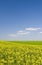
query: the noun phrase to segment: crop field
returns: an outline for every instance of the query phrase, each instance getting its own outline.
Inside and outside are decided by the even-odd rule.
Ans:
[[[42,41],[0,41],[0,65],[42,65]]]

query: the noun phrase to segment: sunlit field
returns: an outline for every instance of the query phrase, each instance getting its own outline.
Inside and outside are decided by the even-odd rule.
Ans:
[[[0,65],[42,65],[42,41],[0,41]]]

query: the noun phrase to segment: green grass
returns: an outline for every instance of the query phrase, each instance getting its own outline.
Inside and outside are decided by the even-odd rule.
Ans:
[[[18,44],[25,45],[23,44],[30,45],[42,45],[42,41],[0,41],[0,44],[6,44],[4,45],[9,44],[9,45],[12,44]]]
[[[23,44],[34,45],[42,45],[42,41],[8,41],[12,43]]]

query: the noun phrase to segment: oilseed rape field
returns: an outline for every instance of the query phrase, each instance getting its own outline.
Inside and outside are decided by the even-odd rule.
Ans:
[[[26,41],[20,42],[22,41],[18,42],[20,41],[10,41],[12,42],[8,41],[0,41],[0,65],[42,65],[42,41],[35,41],[37,42],[33,41],[28,41],[24,42]]]

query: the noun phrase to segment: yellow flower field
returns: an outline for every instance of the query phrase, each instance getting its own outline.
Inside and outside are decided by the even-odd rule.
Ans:
[[[12,42],[0,42],[0,65],[42,65],[42,45],[33,45],[23,44],[19,44]]]

